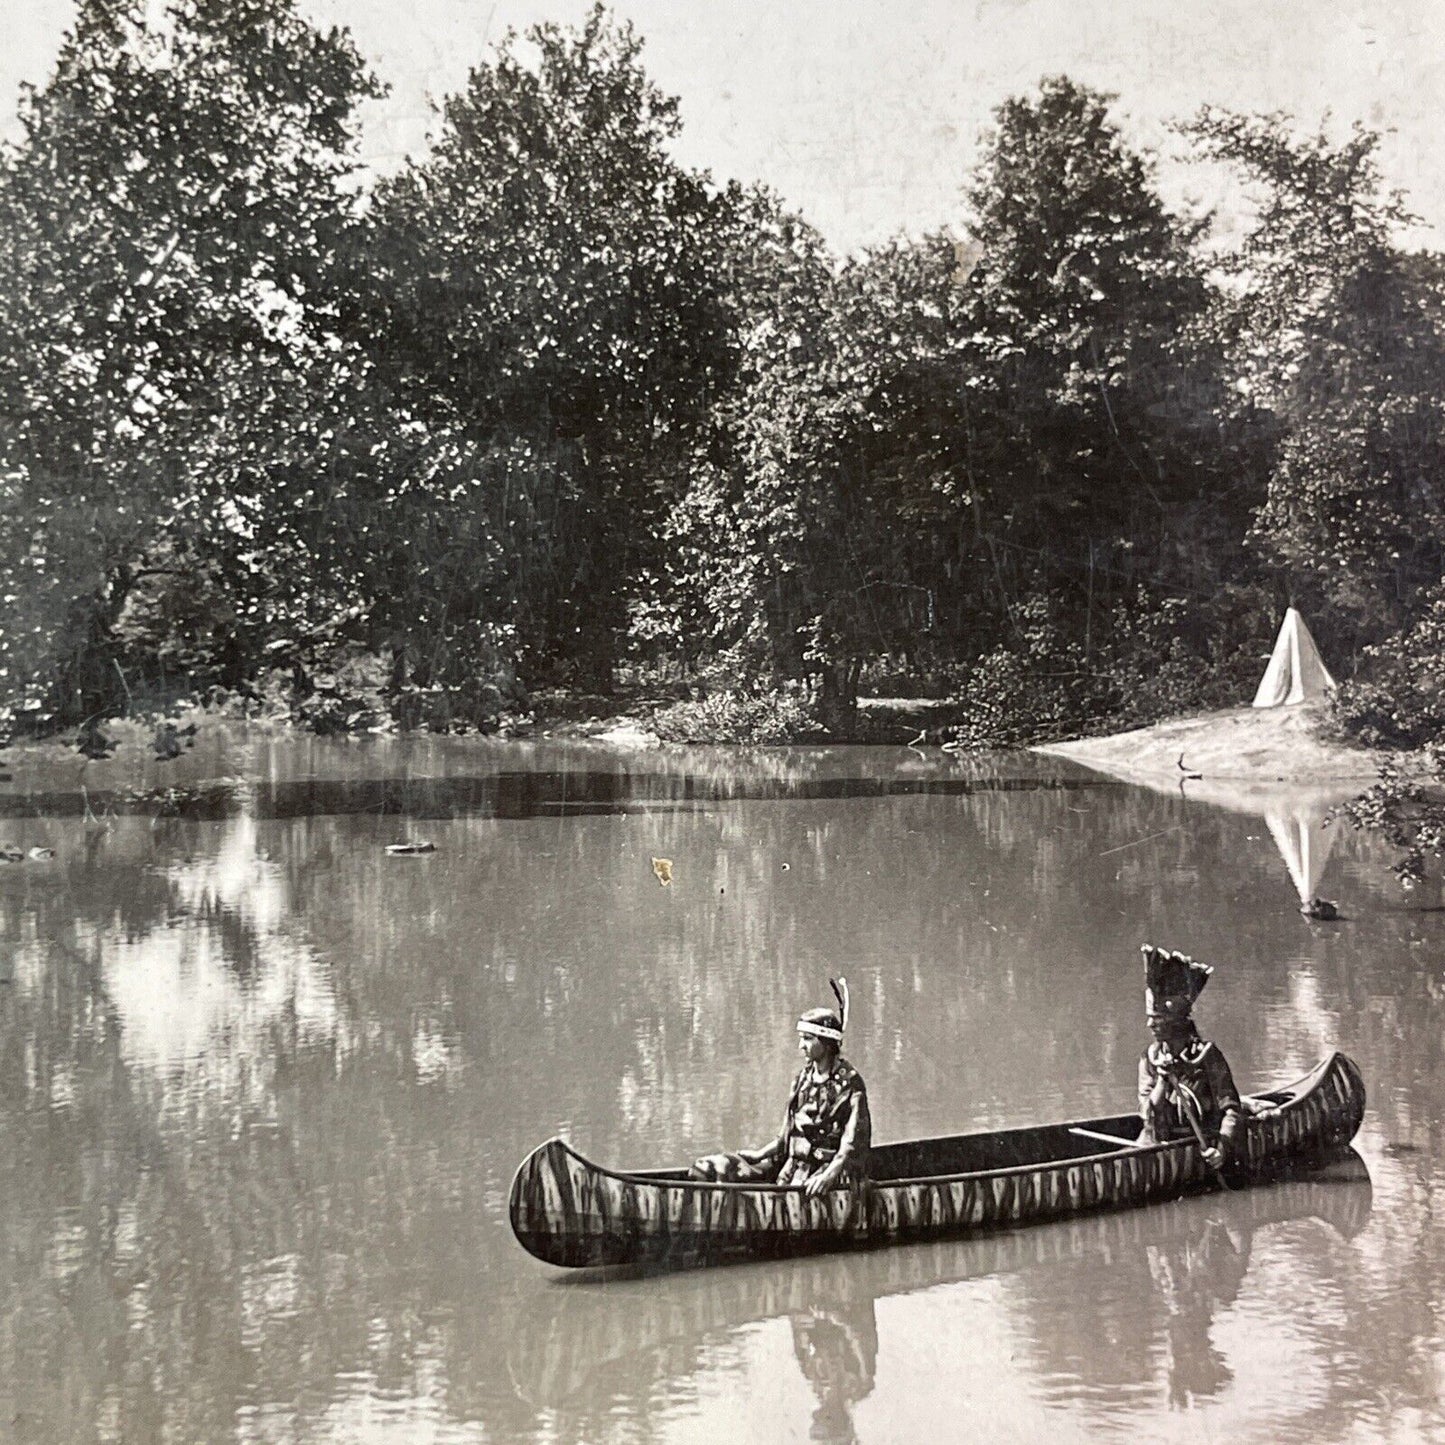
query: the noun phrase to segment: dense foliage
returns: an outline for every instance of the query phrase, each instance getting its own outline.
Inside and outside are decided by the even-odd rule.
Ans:
[[[963,744],[986,745],[1127,724],[1243,696],[1289,598],[1304,606],[1330,660],[1354,678],[1339,715],[1358,736],[1413,744],[1439,734],[1445,280],[1439,258],[1398,249],[1402,204],[1380,188],[1373,135],[1302,136],[1284,119],[1206,111],[1184,128],[1205,157],[1234,166],[1251,205],[1240,244],[1224,252],[1201,221],[1172,215],[1099,94],[1059,76],[1001,106],[967,185],[969,236],[934,235],[842,259],[771,194],[689,170],[674,158],[680,109],[648,79],[638,38],[599,7],[576,31],[548,25],[498,46],[442,108],[430,149],[391,178],[370,182],[356,167],[357,106],[380,91],[344,32],[316,30],[292,0],[168,0],[85,0],[50,83],[24,100],[22,138],[0,161],[0,718],[38,732],[212,691],[280,706],[314,726],[496,726],[557,687],[608,694],[621,674],[671,688],[668,735],[762,739],[857,732],[857,700],[871,677],[922,693],[947,679]]]
[[[186,0],[173,6],[171,29],[153,30],[130,0],[89,0],[61,55],[54,81],[24,105],[24,139],[0,169],[0,587],[8,619],[0,639],[6,701],[37,721],[71,722],[114,708],[128,691],[131,671],[238,682],[255,669],[279,633],[322,620],[301,602],[298,578],[318,575],[307,552],[319,533],[317,496],[329,460],[331,415],[354,382],[335,330],[334,262],[357,218],[346,188],[354,106],[375,90],[346,36],[320,34],[273,0]]]

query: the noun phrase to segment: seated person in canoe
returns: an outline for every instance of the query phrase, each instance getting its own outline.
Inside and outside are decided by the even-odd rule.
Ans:
[[[832,982],[839,1010],[813,1009],[803,1014],[796,1025],[800,1049],[806,1060],[792,1086],[781,1134],[762,1148],[702,1157],[691,1166],[694,1179],[800,1185],[810,1198],[833,1188],[852,1184],[866,1175],[872,1125],[863,1077],[840,1055],[848,1013],[847,981]]]
[[[1242,1103],[1228,1064],[1218,1045],[1202,1038],[1191,1017],[1193,1005],[1214,970],[1180,953],[1142,946],[1146,969],[1146,1018],[1153,1040],[1140,1060],[1138,1091],[1144,1128],[1139,1141],[1146,1143],[1193,1137],[1198,1140],[1206,1164],[1220,1170],[1230,1159],[1243,1115]]]

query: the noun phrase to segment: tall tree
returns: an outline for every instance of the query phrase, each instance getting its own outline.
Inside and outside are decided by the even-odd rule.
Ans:
[[[763,194],[746,197],[727,268],[740,348],[737,385],[714,407],[714,424],[691,469],[688,492],[668,517],[673,633],[679,649],[705,642],[735,675],[754,682],[811,680],[828,710],[851,708],[863,662],[886,653],[913,653],[935,630],[939,534],[949,534],[956,506],[944,497],[956,459],[958,374],[949,346],[955,327],[954,252],[947,240],[895,246],[839,267],[816,234]]]
[[[986,383],[976,391],[973,505],[1006,592],[1023,591],[1032,579],[1050,591],[1063,588],[1083,625],[1141,584],[1208,588],[1200,540],[1218,541],[1243,525],[1248,508],[1226,484],[1228,438],[1220,436],[1215,418],[1218,375],[1209,356],[1190,346],[1191,328],[1210,300],[1194,245],[1201,227],[1170,215],[1157,194],[1149,162],[1127,145],[1108,113],[1112,98],[1060,76],[1043,80],[1036,95],[1011,99],[996,111],[996,124],[969,190],[978,259],[969,279],[969,348]]]
[[[1376,161],[1379,136],[1358,127],[1344,143],[1298,133],[1287,118],[1205,110],[1188,129],[1207,156],[1235,165],[1257,198],[1253,222],[1237,251],[1222,259],[1233,279],[1220,298],[1220,326],[1236,391],[1271,417],[1278,439],[1267,491],[1253,535],[1261,550],[1280,570],[1287,587],[1327,610],[1326,625],[1346,643],[1368,642],[1421,616],[1429,590],[1445,570],[1445,497],[1437,482],[1445,466],[1445,274],[1438,257],[1405,255],[1396,241],[1407,214],[1399,196],[1383,190]]]
[[[379,253],[388,297],[383,362],[405,410],[427,424],[445,426],[497,461],[486,501],[510,571],[512,609],[534,676],[556,668],[607,686],[638,575],[657,560],[651,546],[695,431],[732,365],[727,319],[715,286],[719,201],[703,178],[677,165],[669,151],[679,128],[677,104],[654,86],[641,66],[641,41],[598,6],[576,32],[548,24],[506,41],[447,104],[430,155],[381,189]]]
[[[1162,594],[1213,591],[1220,552],[1238,556],[1256,492],[1238,485],[1220,400],[1222,373],[1203,320],[1211,297],[1191,247],[1199,231],[1165,212],[1144,159],[1128,149],[1108,116],[1109,98],[1059,78],[1002,107],[971,188],[975,233],[966,245],[942,237],[886,248],[835,268],[820,248],[765,246],[766,227],[756,226],[751,252],[772,278],[745,313],[740,387],[720,405],[717,437],[673,521],[681,565],[699,577],[711,567],[703,631],[734,650],[748,673],[821,678],[823,692],[846,705],[862,664],[883,654],[970,661],[999,641],[1032,638],[1036,590],[1065,624],[1060,638],[1099,639],[1122,599],[1133,605],[1141,582]]]
[[[298,16],[293,0],[173,0],[158,26],[134,0],[84,0],[51,82],[22,105],[23,136],[0,167],[0,576],[13,623],[0,634],[0,663],[9,703],[37,716],[69,721],[108,707],[123,690],[114,630],[141,573],[189,567],[198,540],[239,573],[256,571],[277,481],[300,482],[314,437],[293,398],[339,365],[329,271],[353,224],[354,107],[377,89],[345,34],[319,32]]]

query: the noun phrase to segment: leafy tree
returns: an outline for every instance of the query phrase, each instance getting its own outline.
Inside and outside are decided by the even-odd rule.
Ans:
[[[1207,590],[1214,584],[1206,563],[1242,532],[1250,501],[1227,483],[1233,441],[1216,423],[1219,378],[1213,357],[1194,329],[1211,301],[1195,246],[1202,228],[1168,214],[1155,189],[1149,163],[1127,146],[1107,112],[1111,98],[1060,76],[1043,81],[1036,96],[1012,98],[997,110],[995,127],[969,191],[978,260],[969,279],[969,347],[982,383],[974,393],[975,437],[969,498],[1006,596],[1036,585],[1066,591],[1087,634],[1094,618],[1138,586]]]
[[[651,84],[640,64],[640,41],[598,6],[578,32],[548,24],[507,40],[446,105],[431,154],[382,188],[379,196],[383,372],[403,412],[493,459],[494,476],[484,498],[512,596],[504,614],[526,647],[533,676],[556,668],[607,686],[638,576],[656,560],[654,541],[697,426],[730,374],[730,338],[715,282],[720,202],[702,178],[679,167],[668,150],[679,129],[677,104]]]
[[[1445,857],[1445,806],[1441,800],[1445,774],[1445,745],[1436,737],[1423,747],[1423,769],[1416,761],[1387,756],[1380,762],[1378,782],[1344,807],[1344,816],[1356,827],[1377,833],[1399,854],[1390,869],[1408,890],[1427,882],[1432,860]]]
[[[51,82],[23,103],[23,137],[0,168],[0,574],[13,622],[0,637],[7,703],[38,719],[73,720],[110,707],[124,688],[115,628],[140,579],[188,574],[201,556],[238,577],[283,566],[273,526],[287,505],[274,494],[296,485],[314,464],[314,436],[297,393],[316,392],[339,364],[330,270],[352,227],[353,109],[377,89],[345,35],[318,32],[298,16],[291,0],[174,0],[157,28],[133,0],[84,0]],[[232,609],[252,635],[265,598],[251,585]]]
[[[1233,278],[1219,299],[1220,326],[1235,390],[1272,418],[1277,440],[1267,493],[1252,536],[1264,556],[1279,568],[1287,587],[1325,609],[1325,624],[1346,646],[1373,641],[1419,616],[1425,590],[1439,580],[1445,560],[1445,505],[1436,482],[1445,461],[1445,417],[1439,400],[1445,377],[1445,276],[1436,257],[1402,254],[1394,240],[1407,215],[1399,196],[1383,191],[1376,162],[1377,136],[1359,127],[1343,145],[1320,135],[1300,137],[1282,115],[1246,116],[1206,109],[1188,129],[1208,156],[1237,166],[1257,196],[1255,220],[1238,251],[1223,259]]]
[[[1382,644],[1363,648],[1356,676],[1344,682],[1331,699],[1333,718],[1346,735],[1368,746],[1378,748],[1419,748],[1445,739],[1445,583],[1438,584],[1422,598],[1415,621]]]
[[[753,245],[754,269],[773,277],[743,312],[740,387],[718,407],[719,429],[670,527],[679,569],[697,584],[677,613],[748,673],[775,681],[813,675],[825,698],[849,706],[863,662],[883,654],[971,659],[1035,636],[1025,614],[1046,594],[1048,611],[1068,623],[1047,633],[1067,652],[1077,634],[1086,662],[1141,581],[1160,593],[1211,592],[1239,549],[1254,495],[1220,481],[1236,460],[1223,414],[1218,356],[1202,323],[1211,297],[1191,247],[1199,232],[1164,211],[1144,160],[1127,149],[1107,115],[1107,98],[1061,79],[1004,106],[971,190],[975,216],[972,252],[941,237],[889,247],[835,268],[818,244]],[[1020,655],[1023,667],[1049,667],[1035,638]]]
[[[912,650],[935,623],[934,594],[914,574],[934,567],[936,523],[950,512],[935,490],[956,425],[943,423],[957,389],[953,377],[939,389],[939,365],[946,352],[954,251],[945,241],[895,247],[837,268],[816,235],[761,195],[731,261],[741,349],[737,387],[715,407],[715,428],[693,464],[689,489],[668,520],[675,636],[705,639],[726,664],[759,683],[809,680],[826,711],[846,714],[855,702],[861,665],[869,656]]]

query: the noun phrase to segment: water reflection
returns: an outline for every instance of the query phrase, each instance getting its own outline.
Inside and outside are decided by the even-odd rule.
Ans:
[[[1116,1234],[1104,1254],[1079,1254],[1064,1262],[1042,1289],[1025,1277],[1013,1298],[1028,1347],[1053,1395],[1084,1394],[1103,1415],[1141,1407],[1150,1397],[1143,1389],[1157,1371],[1164,1377],[1170,1407],[1177,1409],[1218,1396],[1234,1375],[1212,1332],[1217,1317],[1236,1303],[1248,1275],[1255,1237],[1274,1226],[1310,1218],[1329,1225],[1341,1239],[1352,1239],[1367,1225],[1373,1193],[1365,1161],[1353,1153],[1345,1164],[1332,1166],[1325,1177],[1300,1179],[1240,1195],[1194,1200],[1176,1210],[1150,1211],[1125,1238]],[[1111,1348],[1100,1350],[1101,1335]]]
[[[980,793],[1087,791],[1116,788],[1109,780],[1079,770],[1078,775],[1007,776],[1002,769],[986,773],[961,762],[923,777],[906,769],[857,776],[809,769],[783,770],[773,758],[770,766],[726,770],[715,763],[631,773],[575,766],[554,771],[508,770],[445,777],[309,778],[266,782],[204,781],[158,788],[88,788],[63,791],[37,787],[0,791],[0,817],[86,817],[96,820],[128,816],[213,819],[242,815],[263,820],[355,815],[433,819],[484,817],[507,820],[613,814],[752,801],[792,802],[932,795],[962,797]]]
[[[560,749],[255,744],[250,754],[180,759],[186,788],[215,786],[214,815],[35,807],[49,792],[80,797],[78,776],[16,772],[30,810],[6,824],[49,863],[0,867],[0,1414],[21,1441],[955,1437],[968,1393],[987,1372],[996,1414],[1035,1437],[1041,1429],[1122,1425],[1140,1433],[1232,1423],[1281,1398],[1327,1435],[1353,1414],[1380,1432],[1439,1419],[1445,916],[1403,912],[1366,840],[1342,834],[1330,862],[1355,920],[1313,931],[1277,905],[1283,870],[1260,817],[1132,788],[1073,786],[1080,773],[1015,758],[995,768],[884,750],[649,758],[637,774],[587,752],[570,773]],[[564,1132],[593,1157],[620,1165],[684,1161],[772,1125],[795,1065],[791,1019],[845,970],[857,1011],[850,1053],[868,1079],[881,1139],[1107,1113],[1130,1096],[1142,1041],[1137,942],[1188,945],[1216,964],[1207,1027],[1248,1087],[1303,1073],[1327,1047],[1347,1049],[1365,1068],[1378,1209],[1327,1243],[1318,1222],[1357,1186],[1268,1191],[970,1243],[582,1288],[559,1286],[514,1246],[504,1218],[511,1170],[550,1133]],[[86,773],[88,795],[153,792],[159,774]],[[383,845],[416,825],[439,850],[393,859]],[[1254,1360],[1288,1350],[1289,1387],[1262,1384]],[[425,768],[457,786],[392,785]],[[739,1416],[749,1398],[774,1400],[775,1417]],[[650,859],[674,860],[674,884],[659,888]]]
[[[1138,786],[1262,820],[1277,850],[1302,905],[1319,896],[1334,845],[1349,825],[1338,817],[1341,805],[1357,797],[1369,783],[1370,779],[1335,781],[1311,785],[1266,783],[1224,779],[1192,778],[1175,782],[1140,777]]]
[[[167,869],[166,924],[135,935],[101,934],[97,939],[101,986],[117,1018],[122,1056],[172,1091],[193,1089],[202,1073],[208,1089],[231,1096],[270,1093],[269,1073],[276,1060],[278,1035],[285,1035],[287,1051],[319,1045],[345,1047],[346,1025],[330,971],[317,956],[290,906],[282,868],[258,847],[256,820],[243,814],[225,830],[214,853],[188,856]]]
[[[1214,1395],[1232,1379],[1232,1373],[1210,1335],[1216,1310],[1234,1303],[1248,1268],[1250,1241],[1233,1233],[1222,1221],[1212,1221],[1199,1240],[1175,1249],[1151,1245],[1146,1253],[1150,1274],[1167,1311],[1169,1402],[1177,1408]]]
[[[856,1442],[852,1416],[853,1407],[874,1389],[878,1351],[878,1332],[872,1300],[849,1312],[814,1307],[790,1317],[794,1350],[801,1372],[819,1402],[808,1431],[811,1439],[822,1441]]]
[[[946,1300],[950,1291],[988,1280],[1000,1284],[1016,1340],[1033,1360],[1032,1374],[1049,1403],[1073,1405],[1105,1422],[1149,1408],[1149,1383],[1161,1376],[1171,1404],[1178,1408],[1219,1393],[1232,1375],[1210,1332],[1217,1317],[1237,1300],[1248,1275],[1255,1237],[1300,1225],[1309,1239],[1323,1226],[1346,1242],[1361,1233],[1371,1217],[1372,1188],[1365,1162],[1355,1153],[1327,1170],[1232,1195],[1184,1200],[1162,1208],[1111,1214],[992,1236],[846,1256],[731,1267],[700,1274],[565,1279],[539,1295],[509,1341],[508,1369],[522,1401],[559,1410],[574,1440],[607,1438],[607,1426],[591,1402],[643,1402],[687,1368],[704,1369],[717,1344],[768,1318],[787,1321],[797,1368],[815,1400],[809,1438],[832,1441],[854,1440],[854,1407],[875,1391],[879,1354],[878,1302],[924,1291]]]

